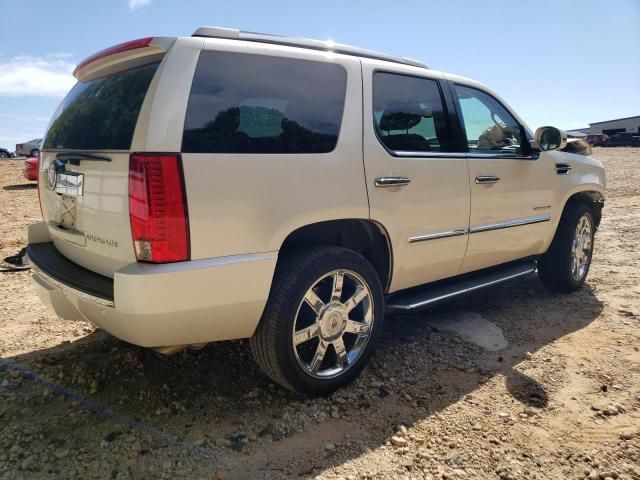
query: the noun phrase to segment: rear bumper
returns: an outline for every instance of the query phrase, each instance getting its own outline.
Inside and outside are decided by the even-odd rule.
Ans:
[[[48,237],[45,223],[30,225],[28,251],[32,264],[34,285],[41,299],[63,318],[88,320],[118,338],[140,346],[154,347],[195,344],[207,342],[250,337],[255,330],[267,300],[277,259],[277,253],[241,255],[158,265],[138,263],[129,265],[115,272],[113,279],[96,274],[68,260],[57,251]]]

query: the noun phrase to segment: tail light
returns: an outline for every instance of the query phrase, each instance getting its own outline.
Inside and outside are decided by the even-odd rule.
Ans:
[[[41,213],[44,219],[44,214],[42,206],[41,196],[40,189],[40,180],[41,158],[41,153],[38,153],[37,174],[37,184],[36,188],[37,188],[39,204]]]
[[[130,155],[129,176],[129,208],[131,229],[135,252],[138,261],[157,263],[184,261],[190,259],[190,249],[188,215],[181,158],[180,154],[157,154],[135,153]]]

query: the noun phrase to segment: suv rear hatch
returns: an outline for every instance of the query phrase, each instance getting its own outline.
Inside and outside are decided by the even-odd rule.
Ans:
[[[41,180],[39,187],[43,216],[56,249],[75,263],[100,274],[111,277],[116,270],[137,260],[132,241],[129,210],[129,168],[131,143],[147,93],[153,90],[153,79],[173,39],[156,37],[137,40],[116,46],[98,53],[81,63],[73,73],[79,81],[66,96],[51,120],[41,150]]]

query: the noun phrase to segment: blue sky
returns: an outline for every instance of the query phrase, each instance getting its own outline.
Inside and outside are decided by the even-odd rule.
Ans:
[[[487,84],[508,101],[533,129],[546,123],[567,129],[585,127],[591,122],[640,114],[640,0],[515,0],[427,0],[338,0],[228,1],[214,0],[0,0],[0,146],[13,148],[16,143],[42,135],[50,117],[66,92],[75,83],[70,73],[74,65],[92,53],[120,42],[150,35],[186,36],[202,25],[234,27],[246,30],[332,40],[423,60],[432,68],[471,77]]]

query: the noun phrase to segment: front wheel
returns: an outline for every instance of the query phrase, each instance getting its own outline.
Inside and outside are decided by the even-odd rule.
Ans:
[[[383,324],[384,300],[382,285],[376,272],[368,261],[358,253],[341,247],[327,246],[301,249],[286,255],[279,263],[271,293],[260,323],[251,339],[252,352],[258,364],[272,380],[289,389],[303,394],[316,395],[328,394],[353,380],[365,366],[377,342]]]
[[[594,217],[590,209],[584,204],[574,204],[568,206],[561,219],[555,236],[549,249],[538,262],[538,271],[539,277],[543,284],[553,291],[567,293],[579,289],[584,283],[590,268],[593,250],[595,229]]]

